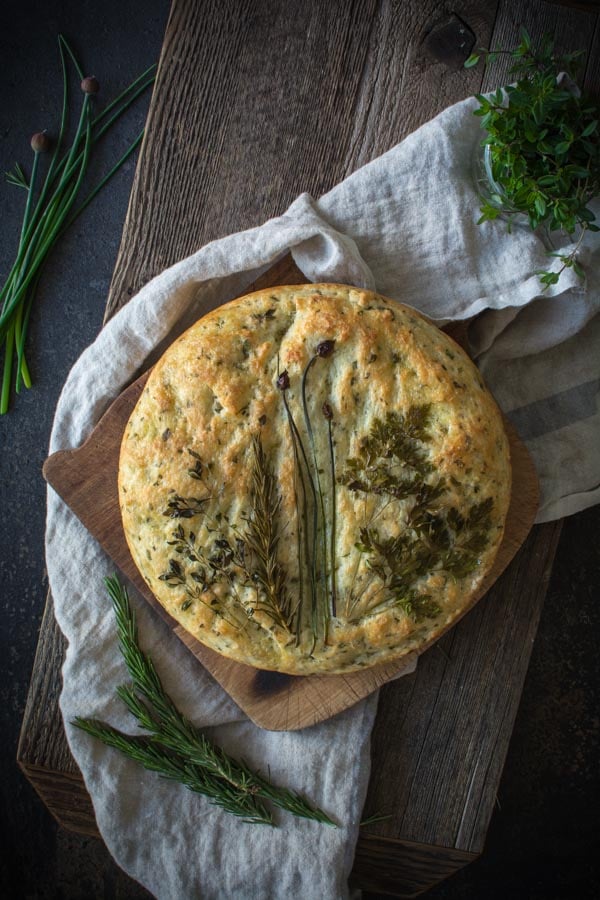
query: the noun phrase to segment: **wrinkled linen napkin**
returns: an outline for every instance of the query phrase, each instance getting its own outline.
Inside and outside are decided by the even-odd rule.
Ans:
[[[584,289],[570,270],[541,300],[536,271],[550,264],[540,240],[526,229],[507,235],[502,221],[476,226],[479,214],[471,163],[480,133],[471,98],[450,108],[317,201],[303,195],[283,215],[257,228],[216,241],[154,279],[112,319],[72,369],[58,404],[50,451],[81,445],[111,401],[173,338],[205,312],[237,295],[288,248],[309,280],[354,283],[402,300],[438,322],[480,315],[472,327],[473,352],[494,394],[526,440],[540,474],[542,494],[539,522],[575,512],[600,500],[599,416],[600,279],[599,244],[587,243],[579,256],[588,276]],[[76,715],[95,716],[133,733],[137,727],[113,693],[128,678],[117,648],[113,618],[102,580],[115,568],[51,488],[48,494],[47,563],[57,620],[68,640],[61,705],[71,749],[83,773],[106,844],[120,866],[160,898],[345,898],[369,772],[369,738],[377,703],[374,696],[321,725],[295,733],[269,733],[254,726],[134,592],[141,639],[179,708],[229,752],[270,773],[273,781],[305,793],[341,823],[337,830],[280,813],[277,829],[247,825],[209,805],[205,799],[140,768],[68,724]]]

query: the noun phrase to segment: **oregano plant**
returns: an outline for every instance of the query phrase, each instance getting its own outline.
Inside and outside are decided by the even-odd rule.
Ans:
[[[501,54],[510,55],[514,61],[509,71],[515,78],[514,82],[489,95],[476,94],[479,105],[474,114],[480,117],[485,133],[482,143],[486,157],[486,168],[491,188],[483,199],[478,224],[504,217],[510,232],[515,216],[524,217],[533,230],[543,227],[547,233],[562,232],[570,236],[574,245],[569,252],[552,251],[550,255],[560,258],[562,265],[558,271],[538,271],[544,290],[557,283],[564,269],[572,268],[581,279],[586,276],[577,256],[585,233],[600,230],[588,203],[600,193],[600,109],[597,103],[578,89],[574,80],[584,54],[582,50],[557,56],[551,36],[545,35],[539,47],[534,48],[526,30],[521,28],[521,41],[514,50],[481,49],[471,55],[464,64],[466,68],[476,65],[482,57],[491,63]]]

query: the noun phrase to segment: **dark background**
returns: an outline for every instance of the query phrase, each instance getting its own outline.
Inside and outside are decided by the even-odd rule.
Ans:
[[[0,578],[3,612],[0,631],[1,870],[0,896],[36,898],[134,898],[148,895],[115,867],[100,841],[71,834],[58,827],[15,764],[17,741],[47,588],[43,555],[45,492],[40,469],[46,454],[54,407],[69,368],[100,329],[135,167],[134,156],[60,243],[45,271],[33,317],[28,358],[36,386],[20,396],[10,415],[0,420]],[[598,863],[599,667],[598,659],[600,562],[597,545],[600,528],[600,507],[566,520],[486,847],[482,858],[427,895],[433,898],[530,898],[534,900],[576,900],[599,895]],[[56,37],[60,31],[69,38],[88,73],[98,76],[104,98],[111,98],[158,57],[168,13],[168,0],[106,0],[102,5],[85,0],[51,0],[45,4],[28,0],[5,0],[0,13],[0,173],[12,168],[16,160],[30,171],[29,135],[44,128],[55,130],[60,117],[61,79]],[[0,186],[0,276],[3,280],[15,254],[25,193],[3,182]],[[102,172],[119,157],[143,125],[150,97],[148,93],[113,129],[99,152],[97,171]]]

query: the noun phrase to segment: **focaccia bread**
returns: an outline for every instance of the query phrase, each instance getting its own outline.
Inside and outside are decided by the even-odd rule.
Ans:
[[[474,365],[452,340],[410,308],[371,292],[339,284],[274,287],[235,300],[203,317],[168,349],[152,372],[126,428],[120,455],[119,492],[123,524],[132,557],[159,603],[193,636],[219,653],[255,667],[294,674],[341,673],[397,659],[430,642],[470,606],[502,540],[511,487],[509,449],[500,414]]]

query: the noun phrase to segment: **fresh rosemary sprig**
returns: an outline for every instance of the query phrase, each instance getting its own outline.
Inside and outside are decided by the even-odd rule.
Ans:
[[[136,622],[126,590],[115,577],[105,579],[116,617],[119,645],[133,684],[118,688],[118,694],[142,727],[151,733],[149,738],[129,736],[94,719],[77,717],[73,724],[151,770],[183,784],[208,798],[215,804],[248,822],[274,825],[272,816],[261,800],[266,800],[278,807],[297,816],[330,825],[336,825],[328,815],[296,793],[273,785],[268,779],[227,755],[221,748],[211,742],[180,712],[164,689],[152,661],[139,647]]]
[[[245,822],[254,824],[274,825],[272,815],[253,795],[244,793],[222,781],[215,779],[200,767],[185,762],[179,757],[164,750],[151,739],[127,735],[112,727],[96,720],[77,717],[72,724],[111,747],[119,751],[148,770],[155,772],[166,778],[182,784],[190,790],[206,797],[214,804],[239,817]]]
[[[270,467],[259,436],[253,434],[252,447],[252,473],[251,498],[252,514],[248,519],[243,539],[247,548],[253,556],[252,570],[249,574],[260,595],[260,601],[256,603],[256,608],[266,612],[281,628],[290,629],[294,613],[290,596],[286,586],[286,573],[277,556],[279,537],[277,525],[281,500],[277,492],[276,480]]]
[[[93,149],[110,127],[154,81],[155,66],[150,67],[116,98],[94,117],[91,109],[99,86],[94,77],[84,78],[82,69],[66,39],[59,34],[58,42],[63,84],[63,99],[60,126],[54,149],[44,178],[40,184],[40,155],[50,150],[50,141],[45,132],[34,135],[31,142],[34,157],[29,180],[19,163],[5,176],[8,183],[26,190],[27,196],[20,238],[14,263],[0,292],[0,345],[4,350],[2,385],[0,391],[0,415],[8,411],[12,387],[18,394],[22,386],[31,387],[32,381],[25,356],[25,347],[30,316],[42,270],[54,245],[135,150],[143,137],[143,131],[98,183],[77,206]],[[68,65],[69,61],[80,80],[83,97],[79,118],[70,147],[65,147],[69,113]]]

